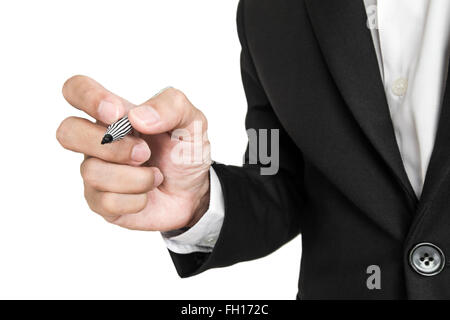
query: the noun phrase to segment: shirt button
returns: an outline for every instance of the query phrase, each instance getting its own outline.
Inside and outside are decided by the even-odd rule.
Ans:
[[[409,260],[411,267],[419,274],[426,276],[433,276],[439,274],[443,270],[445,263],[445,257],[441,249],[435,245],[430,243],[419,243],[410,251]]]
[[[405,95],[408,87],[408,80],[405,78],[400,78],[396,80],[395,81],[392,86],[392,91],[394,95],[401,97]]]

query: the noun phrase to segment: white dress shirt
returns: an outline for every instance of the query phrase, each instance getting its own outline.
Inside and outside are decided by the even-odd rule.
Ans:
[[[363,0],[366,7],[372,36],[398,145],[406,172],[416,195],[420,197],[426,173],[434,144],[447,75],[449,55],[450,17],[450,0]],[[163,235],[168,249],[174,252],[184,254],[195,252],[208,252],[212,251],[221,230],[225,213],[223,196],[219,180],[211,167],[211,196],[209,209],[196,225],[181,234],[172,237],[168,234]]]

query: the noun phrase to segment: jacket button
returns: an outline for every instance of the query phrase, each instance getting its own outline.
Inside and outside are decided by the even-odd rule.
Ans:
[[[433,276],[439,274],[443,270],[445,263],[445,257],[441,249],[435,245],[431,243],[419,243],[411,249],[409,256],[409,262],[412,268],[419,274],[426,276]]]

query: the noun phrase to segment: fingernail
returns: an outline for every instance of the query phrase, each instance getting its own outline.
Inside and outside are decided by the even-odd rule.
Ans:
[[[160,120],[160,116],[154,108],[150,106],[143,106],[132,109],[132,111],[137,118],[146,126],[150,126],[154,124]]]
[[[131,159],[134,161],[139,162],[143,162],[149,159],[150,155],[150,150],[148,146],[145,142],[143,142],[133,147],[131,155]]]
[[[98,112],[100,119],[97,119],[105,123],[110,124],[114,122],[119,119],[121,110],[120,107],[108,101],[102,100],[99,105],[98,108]]]
[[[154,172],[155,172],[154,177],[154,186],[157,187],[163,182],[164,178],[162,174],[159,169],[155,169]]]

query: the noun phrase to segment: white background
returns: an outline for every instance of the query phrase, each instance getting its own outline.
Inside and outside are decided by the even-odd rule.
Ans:
[[[58,0],[0,1],[0,105],[3,114],[1,123],[0,206],[0,298],[46,298],[203,299],[293,299],[296,295],[301,248],[300,237],[269,257],[223,269],[212,270],[190,279],[179,279],[159,233],[129,231],[109,224],[90,211],[84,200],[79,168],[83,156],[61,149],[55,138],[55,131],[64,117],[83,114],[67,105],[60,92],[63,82],[73,74],[89,75],[111,90],[135,103],[142,103],[162,88],[171,85],[184,91],[193,103],[205,113],[209,120],[209,135],[214,159],[227,164],[240,164],[246,143],[244,124],[246,104],[239,71],[239,44],[235,23],[237,0],[178,0],[114,1]]]

